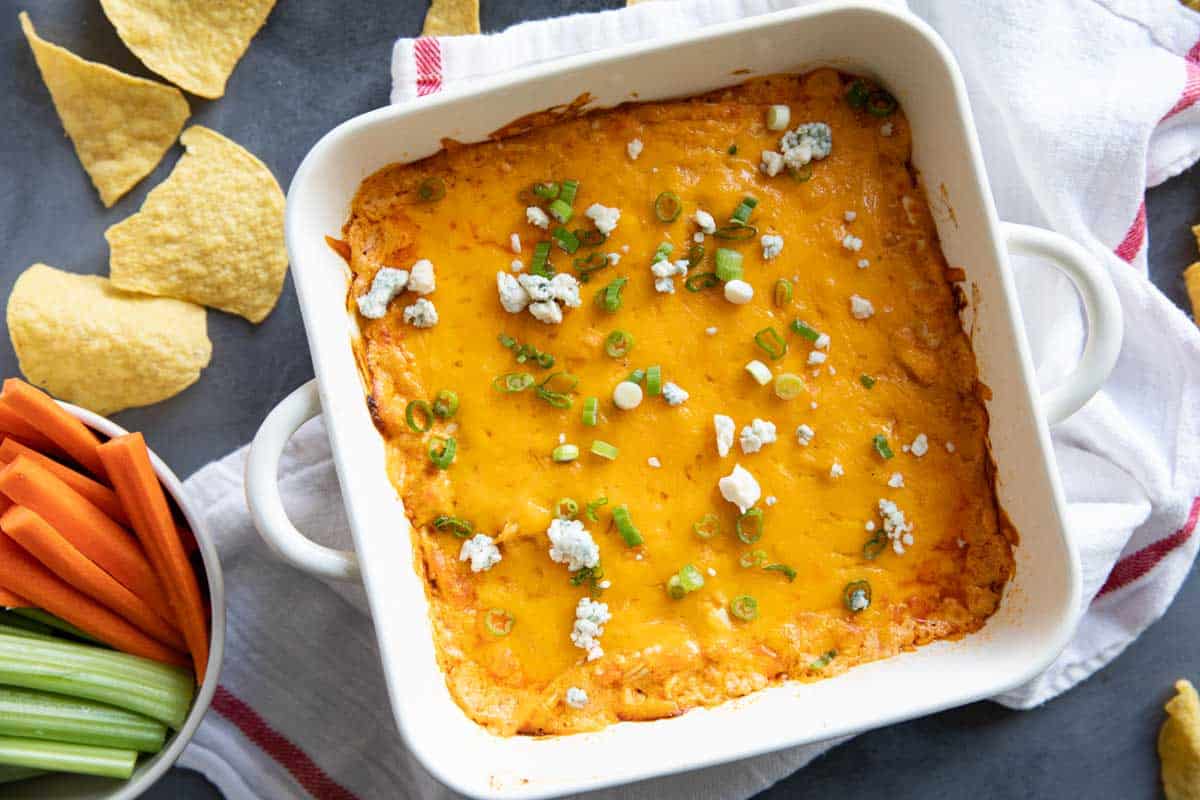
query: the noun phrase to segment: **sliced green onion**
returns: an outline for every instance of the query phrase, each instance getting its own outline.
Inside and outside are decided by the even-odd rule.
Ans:
[[[548,262],[551,246],[551,242],[537,242],[534,248],[530,271],[533,274],[548,278],[553,276],[554,272]]]
[[[627,381],[641,385],[644,381],[646,376],[646,370],[639,368],[632,371],[626,379]]]
[[[597,426],[599,419],[599,403],[598,398],[593,396],[585,398],[582,413],[582,423],[589,426]]]
[[[448,419],[453,417],[461,404],[457,393],[451,390],[442,389],[438,392],[432,405],[432,412],[434,416],[443,419]]]
[[[580,283],[587,283],[593,274],[612,265],[612,261],[603,253],[597,252],[593,252],[588,255],[574,258],[574,267],[578,274]]]
[[[619,452],[617,447],[602,440],[593,440],[590,450],[593,454],[609,460],[614,460],[617,456]]]
[[[426,178],[418,185],[417,192],[418,199],[424,202],[434,202],[443,198],[446,193],[446,188],[444,183],[441,178],[434,176]]]
[[[756,227],[751,225],[731,224],[719,228],[714,232],[713,236],[719,239],[740,241],[751,239],[757,236],[758,231]]]
[[[445,470],[453,463],[457,448],[457,443],[454,437],[435,437],[431,438],[428,450],[428,454],[431,461],[437,468]]]
[[[820,337],[819,332],[814,329],[803,321],[796,319],[790,325],[792,331],[815,343]]]
[[[36,739],[155,753],[163,747],[167,727],[161,722],[136,714],[91,701],[10,687],[0,687],[0,736]]]
[[[535,357],[536,362],[542,369],[548,369],[554,366],[555,362],[555,357],[551,354],[542,352],[538,352]]]
[[[559,246],[562,249],[569,254],[573,254],[579,249],[580,243],[577,237],[570,231],[562,226],[558,226],[552,232],[552,237]]]
[[[579,455],[579,447],[573,444],[560,444],[554,448],[551,455],[554,461],[560,463],[565,463],[573,461],[577,459]]]
[[[567,497],[563,497],[558,500],[555,505],[555,512],[557,517],[561,519],[575,519],[579,511],[579,505],[573,498]]]
[[[783,357],[787,353],[788,345],[781,335],[772,327],[767,327],[757,332],[754,337],[755,343],[773,360],[777,360]]]
[[[725,248],[718,248],[715,253],[715,273],[718,279],[725,282],[743,278],[743,257],[740,252]]]
[[[628,281],[627,277],[620,277],[613,280],[600,291],[596,296],[598,304],[609,313],[614,313],[620,309],[622,302],[621,292]]]
[[[860,79],[853,82],[846,93],[845,98],[848,105],[852,108],[857,109],[861,109],[865,107],[870,94],[870,91],[864,81]]]
[[[703,244],[697,242],[692,244],[689,248],[687,257],[689,270],[694,269],[702,263],[706,252]]]
[[[577,229],[573,232],[579,242],[580,246],[587,247],[595,247],[606,242],[608,235],[594,228],[590,229]]]
[[[698,292],[720,285],[721,281],[715,272],[704,272],[702,273],[691,273],[684,281],[685,288],[689,291]]]
[[[777,397],[783,400],[789,400],[793,399],[799,395],[805,390],[806,386],[802,378],[794,373],[782,373],[775,378],[774,387],[774,391]]]
[[[830,649],[820,656],[809,665],[811,669],[821,670],[828,666],[837,656],[837,650]]]
[[[880,89],[870,93],[866,103],[866,108],[868,112],[874,116],[882,118],[890,115],[897,110],[898,104],[896,100],[891,94],[884,90]]]
[[[626,356],[632,348],[634,344],[634,337],[626,331],[618,329],[611,332],[607,337],[605,341],[605,351],[608,356],[615,358],[622,358]]]
[[[769,130],[776,131],[785,130],[790,120],[790,108],[786,105],[773,105],[768,108],[766,119],[766,123]]]
[[[557,199],[551,201],[547,208],[548,212],[559,222],[565,225],[573,218],[573,211],[570,204],[565,201],[562,195]],[[565,185],[564,190],[563,194],[565,194]]]
[[[465,539],[471,537],[474,531],[472,522],[464,518],[450,516],[445,514],[436,516],[432,522],[433,527],[437,530],[448,530],[452,532],[455,537]]]
[[[654,202],[654,212],[656,217],[659,221],[668,223],[675,220],[680,216],[682,209],[682,203],[679,197],[674,192],[664,191],[658,195]]]
[[[685,591],[690,593],[699,589],[704,585],[704,580],[702,575],[698,569],[691,564],[685,564],[678,573],[682,587]]]
[[[759,549],[744,553],[739,559],[739,564],[744,568],[753,568],[758,567],[765,563],[767,556],[766,551]]]
[[[813,176],[814,168],[812,162],[796,167],[789,167],[788,171],[792,178],[798,182],[803,183],[809,181]]]
[[[633,525],[627,505],[621,505],[614,508],[612,513],[613,519],[619,532],[627,546],[634,547],[641,545],[644,540],[640,533]]]
[[[869,561],[875,559],[885,550],[888,540],[886,535],[882,530],[878,530],[871,536],[863,546],[862,553],[864,559]]]
[[[772,375],[770,368],[759,360],[752,360],[745,365],[745,369],[759,385],[765,385],[771,381]]]
[[[503,609],[497,608],[491,608],[484,614],[484,624],[486,629],[492,634],[496,636],[505,636],[512,630],[515,620],[512,614]]]
[[[736,524],[736,532],[739,540],[746,544],[753,544],[761,539],[763,532],[763,511],[758,508],[752,508],[738,517]]]
[[[793,582],[797,576],[797,572],[791,567],[785,564],[778,564],[773,564],[767,565],[763,568],[768,571],[776,571],[781,573],[786,577],[789,582]]]
[[[538,397],[556,408],[565,409],[570,408],[572,404],[571,394],[579,382],[578,376],[568,372],[557,372],[551,374],[540,383],[535,392]]]
[[[785,278],[780,278],[775,283],[773,289],[773,299],[776,307],[783,308],[787,306],[791,301],[793,296],[793,286],[791,281]]]
[[[561,190],[558,198],[569,206],[574,204],[579,184],[577,180],[569,179],[562,181]]]
[[[502,333],[498,335],[498,342],[507,349],[513,349],[517,344],[517,339]]]
[[[748,622],[755,620],[758,616],[758,605],[756,600],[750,595],[739,595],[732,600],[730,604],[730,611],[737,619]]]
[[[533,184],[532,189],[533,194],[539,198],[546,200],[552,200],[558,198],[560,191],[560,185],[556,182],[548,181]]]
[[[676,600],[682,599],[687,593],[683,587],[682,581],[678,574],[675,574],[670,576],[665,586],[668,596]]]
[[[846,584],[843,593],[845,607],[853,613],[859,613],[869,607],[871,602],[871,586],[865,579]]]
[[[651,262],[656,263],[665,260],[672,254],[674,247],[670,242],[662,242],[657,247]]]
[[[137,753],[133,750],[44,741],[12,737],[0,737],[0,763],[12,766],[121,779],[128,779],[132,775]]]
[[[758,201],[752,196],[745,196],[733,213],[731,217],[731,221],[739,225],[746,225]]]
[[[578,586],[586,582],[590,583],[592,589],[598,589],[597,583],[604,576],[604,571],[601,565],[598,564],[593,567],[584,567],[578,570],[571,576],[570,581],[571,585]]]
[[[535,380],[532,374],[525,372],[515,372],[499,376],[493,380],[493,388],[499,391],[511,393],[515,393],[527,390],[533,385]]]
[[[733,156],[731,155],[736,155],[738,151],[738,147],[736,143],[730,145],[727,150],[727,154]]]
[[[608,499],[605,495],[590,502],[586,506],[586,514],[589,519],[593,521],[599,521],[598,509],[608,503]]]
[[[651,396],[656,396],[661,394],[662,388],[662,374],[660,365],[652,365],[646,369],[646,393]]]
[[[878,434],[873,437],[873,444],[875,449],[880,456],[885,459],[889,459],[893,458],[894,454],[888,443],[886,436],[882,434]]]
[[[406,424],[415,432],[422,433],[429,431],[433,423],[433,412],[429,403],[423,400],[411,400],[407,405],[405,411]],[[419,412],[421,420],[416,418]]]
[[[693,530],[698,537],[706,540],[712,538],[720,533],[720,524],[719,517],[714,513],[706,513],[699,521],[693,523]]]
[[[863,373],[860,377],[860,381],[863,386],[868,389],[872,389],[878,380],[873,377]]]

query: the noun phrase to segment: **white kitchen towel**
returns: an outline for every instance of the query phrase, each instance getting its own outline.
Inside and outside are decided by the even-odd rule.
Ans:
[[[1109,268],[1126,313],[1126,340],[1117,369],[1101,394],[1053,433],[1069,505],[1069,521],[1082,548],[1085,596],[1077,635],[1059,660],[1042,677],[997,699],[1013,708],[1034,706],[1084,679],[1116,656],[1165,610],[1190,569],[1200,540],[1195,532],[1200,505],[1200,332],[1146,280],[1144,189],[1187,168],[1200,157],[1200,16],[1169,0],[917,0],[910,5],[950,43],[965,73],[1001,217],[1054,229],[1082,243]],[[227,657],[217,702],[181,763],[200,769],[231,798],[450,797],[406,752],[393,726],[361,589],[307,578],[273,560],[252,529],[241,495],[242,450],[194,474],[186,486],[206,513],[225,565],[229,607]],[[527,63],[795,5],[787,0],[662,0],[621,11],[523,24],[496,36],[397,41],[393,55],[393,102],[419,102],[418,96]],[[1064,278],[1039,265],[1017,262],[1022,304],[1040,378],[1047,387],[1075,361],[1083,338],[1078,303]],[[297,435],[281,466],[281,487],[298,527],[342,547],[350,542],[324,432],[317,421]],[[811,760],[831,744],[805,747],[607,793],[614,797],[745,797],[765,788]]]

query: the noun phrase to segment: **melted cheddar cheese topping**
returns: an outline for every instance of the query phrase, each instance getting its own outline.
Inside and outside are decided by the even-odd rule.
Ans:
[[[407,270],[424,258],[435,266],[437,324],[418,328],[404,317],[419,296],[406,290],[376,319],[362,318],[358,356],[372,414],[388,445],[390,476],[403,499],[430,602],[437,649],[452,694],[470,717],[498,734],[554,734],[596,729],[619,720],[650,720],[725,701],[785,679],[817,680],[928,642],[975,632],[996,608],[1013,567],[1014,534],[997,505],[975,362],[928,205],[910,163],[910,131],[903,114],[880,95],[863,108],[852,77],[824,69],[806,75],[769,77],[700,97],[529,119],[487,142],[448,147],[417,163],[391,165],[363,181],[344,231],[352,271],[351,310],[383,267]],[[582,285],[582,306],[562,308],[560,325],[503,310],[497,294],[497,273],[528,274],[535,245],[553,234],[530,223],[526,208],[549,204],[528,190],[535,182],[577,180],[570,232],[596,229],[584,212],[596,203],[621,213],[610,236],[571,255],[555,244],[548,262],[557,273],[577,274],[575,260],[596,253],[618,255]],[[697,243],[697,209],[723,227],[746,195],[755,198],[750,239],[703,237],[704,257],[688,274],[711,272],[718,247],[740,252],[750,303],[729,302],[720,283],[691,292],[677,275],[673,293],[656,292],[651,260],[665,241],[678,261]],[[820,121],[833,131],[830,154],[770,177],[760,167],[763,151],[779,152],[782,131],[766,127],[771,105],[788,106],[789,128]],[[572,498],[598,551],[602,577],[551,559],[549,529],[561,498]],[[651,393],[630,411],[615,407],[612,390],[633,371],[653,366],[690,396],[677,406]],[[751,543],[753,526],[717,487],[739,464],[760,486],[761,537]],[[453,528],[432,525],[439,516],[460,518],[493,540],[501,560],[476,572]],[[608,606],[597,659],[571,640],[582,597]],[[459,409],[420,433],[405,421],[409,404],[454,390]],[[785,400],[744,370],[752,359],[804,380],[799,396]],[[571,406],[563,409],[538,396],[535,386],[557,371],[578,377],[577,386],[556,378]],[[738,438],[756,419],[775,424],[777,440],[745,453]],[[733,418],[736,440],[725,458],[717,453],[714,414]],[[501,334],[554,357],[549,370],[497,342]],[[670,223],[657,218],[653,202],[665,190],[677,194],[682,212]],[[620,310],[610,314],[593,297],[624,276]],[[612,518],[624,505],[643,542],[629,547]],[[522,392],[499,391],[496,378],[526,372],[536,384]],[[605,354],[606,337],[619,328],[634,342],[620,358]],[[912,528],[887,539],[881,499]],[[455,441],[454,460],[443,470],[431,461],[448,437]],[[689,564],[687,592],[676,598],[666,588]],[[829,339],[822,348],[791,326],[795,319]],[[562,442],[578,447],[578,458],[560,463],[551,455]],[[583,424],[587,397],[598,397],[598,425]],[[782,251],[764,259],[763,235],[782,237]],[[719,532],[703,539],[693,527],[714,514]],[[595,439],[618,448],[611,461],[590,452]],[[869,606],[846,589],[869,586]],[[585,507],[600,497],[608,499],[590,520]],[[428,420],[415,406],[417,428]]]

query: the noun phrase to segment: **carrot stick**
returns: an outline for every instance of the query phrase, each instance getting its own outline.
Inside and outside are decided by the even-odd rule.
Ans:
[[[79,551],[40,516],[25,507],[15,505],[0,517],[0,528],[53,573],[74,588],[115,612],[153,638],[177,650],[183,650],[186,646],[181,636],[159,617],[142,601]]]
[[[57,477],[118,523],[128,526],[129,520],[116,494],[112,489],[55,460],[44,455],[12,438],[5,438],[0,445],[0,462],[9,463],[20,455],[24,455]]]
[[[0,586],[28,598],[39,607],[64,620],[119,650],[168,664],[187,666],[187,661],[184,656],[149,637],[118,616],[58,578],[6,535],[0,533]]]
[[[184,551],[167,499],[153,467],[142,434],[134,433],[112,439],[98,448],[98,454],[114,487],[130,518],[134,529],[163,583],[174,614],[174,619],[182,632],[191,654],[198,681],[203,683],[209,652],[208,622],[196,575]]]
[[[76,548],[145,602],[164,620],[174,621],[166,596],[145,555],[129,532],[60,480],[22,454],[0,470],[0,491],[15,503],[25,506],[43,518]]]
[[[0,608],[26,608],[30,607],[30,603],[23,598],[7,590],[0,589]]]
[[[59,448],[52,442],[27,422],[7,404],[0,402],[0,435],[15,437],[23,442],[41,450],[56,452]]]
[[[100,443],[96,435],[81,422],[56,403],[50,396],[17,378],[9,378],[4,381],[0,399],[34,428],[59,447],[95,476],[105,477],[104,469],[95,450]]]

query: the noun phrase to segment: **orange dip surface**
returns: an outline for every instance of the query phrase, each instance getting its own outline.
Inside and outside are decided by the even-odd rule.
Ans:
[[[700,97],[541,118],[488,142],[456,145],[416,163],[391,165],[363,181],[344,231],[353,278],[347,303],[355,312],[382,267],[409,270],[422,258],[433,265],[437,286],[422,297],[408,287],[371,319],[360,315],[359,360],[372,414],[388,445],[390,476],[404,502],[430,603],[437,650],[451,692],[470,718],[499,734],[559,734],[598,729],[615,721],[665,718],[741,696],[786,679],[812,681],[934,641],[975,632],[996,609],[1013,568],[1013,533],[998,507],[987,443],[987,418],[971,346],[959,323],[959,303],[928,206],[911,165],[909,124],[888,96],[846,75],[824,70],[762,79]],[[552,246],[549,268],[571,276],[616,254],[581,285],[581,306],[559,305],[557,325],[501,307],[497,274],[529,274],[536,243],[550,242],[558,221],[543,229],[528,222],[527,206],[549,207],[533,183],[578,181],[567,230],[586,239],[574,255]],[[651,264],[661,243],[674,245],[669,261],[686,259],[701,230],[694,212],[706,210],[722,229],[746,196],[757,199],[745,229],[701,236],[704,255],[688,268],[695,292],[677,275],[671,293],[656,291]],[[760,166],[763,151],[780,151],[783,133],[816,121],[832,129],[832,152],[769,177]],[[576,501],[578,521],[598,551],[598,566],[576,569],[551,557],[549,531],[563,497]],[[628,411],[614,405],[614,388],[635,370],[653,367],[689,396],[674,406],[642,381],[644,400]],[[752,300],[735,305],[712,273],[718,247],[739,252]],[[717,486],[738,464],[752,475],[761,493],[746,518]],[[605,605],[602,628],[589,651],[571,638],[582,597]],[[745,368],[753,360],[803,380],[798,396],[782,399],[773,380],[761,386]],[[738,438],[756,420],[773,423],[777,439],[749,453]],[[587,211],[595,203],[621,212],[604,242]],[[735,438],[727,456],[719,456],[713,415],[732,417]],[[448,418],[422,413],[442,389],[457,393],[458,407]],[[437,324],[419,328],[404,317],[420,298],[436,306]],[[675,192],[682,210],[672,222],[657,218],[655,199]],[[606,353],[606,337],[616,329],[630,334],[634,345],[617,358]],[[623,276],[619,310],[609,313],[594,298]],[[613,519],[623,506],[642,543],[630,547]],[[906,527],[887,535],[881,500],[896,504]],[[787,131],[767,129],[772,104],[789,108]],[[514,393],[496,388],[513,372],[534,385]],[[443,469],[433,462],[448,438],[454,439],[454,459]],[[763,235],[783,237],[782,252],[764,259]],[[517,361],[521,344],[554,358]],[[584,424],[587,398],[598,398],[596,425]],[[591,452],[595,439],[617,448],[611,460]],[[553,459],[561,443],[579,448],[573,461]],[[497,556],[475,564],[464,556],[477,546]],[[852,312],[852,295],[870,302],[872,314]],[[707,539],[694,529],[701,520],[716,524]]]

